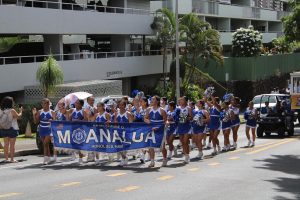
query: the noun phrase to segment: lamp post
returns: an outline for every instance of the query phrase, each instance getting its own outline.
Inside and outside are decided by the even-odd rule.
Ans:
[[[176,57],[175,55],[176,59],[176,97],[178,101],[180,97],[180,72],[179,55],[179,25],[178,8],[178,0],[176,0],[175,16],[176,18],[176,35],[175,33],[176,37]]]

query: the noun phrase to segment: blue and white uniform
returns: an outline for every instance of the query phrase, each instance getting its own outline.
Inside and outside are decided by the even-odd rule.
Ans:
[[[203,110],[198,110],[194,109],[192,112],[193,116],[192,127],[192,134],[203,134],[207,131],[205,131],[206,125],[203,120],[204,118],[205,120],[205,111]]]
[[[256,111],[256,109],[255,108],[251,109],[248,107],[244,114],[244,117],[246,121],[246,126],[252,128],[256,128],[257,123],[255,117],[254,118]]]
[[[120,111],[118,111],[116,120],[117,120],[118,123],[129,123],[129,120],[127,116],[127,112],[125,112],[122,114],[121,115]]]
[[[56,114],[56,119],[59,121],[66,121],[67,120],[66,116],[59,111],[57,111]]]
[[[132,113],[135,115],[135,122],[144,122],[144,118],[146,114],[146,108],[145,110],[141,107],[140,106],[139,113],[136,109],[135,112]]]
[[[230,126],[234,127],[240,125],[239,112],[239,108],[237,107],[231,106],[231,110],[233,111],[234,115],[234,120],[232,120],[231,124],[232,122],[232,125]]]
[[[152,107],[149,112],[149,118],[151,123],[164,123],[164,120],[162,115],[161,112],[160,108],[157,108],[155,111]]]
[[[223,131],[228,129],[232,129],[231,128],[232,123],[231,125],[230,113],[233,111],[230,109],[226,110],[225,110],[221,112],[222,128]]]
[[[84,120],[84,117],[83,110],[76,111],[78,110],[74,109],[71,115],[71,121],[80,121]]]
[[[100,115],[101,114],[98,114],[95,121],[98,122],[104,123],[107,122],[106,115],[109,113],[105,112],[104,113]]]
[[[40,115],[39,120],[40,120],[39,129],[39,133],[40,137],[50,136],[51,134],[51,122],[49,122],[53,119],[52,114],[52,110],[50,110],[46,112],[43,110],[40,111]]]
[[[167,118],[170,123],[168,128],[167,129],[167,134],[168,136],[173,135],[177,134],[176,133],[177,124],[176,121],[176,115],[175,111],[171,112],[172,111],[168,111],[167,114]]]
[[[187,134],[189,133],[191,129],[191,125],[187,118],[189,114],[189,106],[188,108],[187,106],[183,108],[181,107],[176,108],[176,115],[178,115],[178,124],[177,133],[180,135]]]
[[[210,121],[208,125],[209,130],[213,131],[218,130],[220,130],[221,126],[220,115],[220,111],[214,106],[209,109],[210,115]]]

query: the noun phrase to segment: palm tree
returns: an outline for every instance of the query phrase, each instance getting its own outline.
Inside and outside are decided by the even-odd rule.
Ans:
[[[52,55],[48,55],[50,56],[43,62],[41,64],[37,71],[36,76],[37,81],[38,81],[44,90],[45,94],[44,92],[45,97],[47,97],[49,96],[51,92],[53,92],[58,84],[62,84],[64,79],[64,75],[62,70],[58,63]]]
[[[190,14],[183,16],[180,21],[182,32],[182,39],[186,45],[186,50],[183,56],[187,63],[186,68],[186,75],[183,81],[182,88],[184,92],[187,89],[192,76],[194,75],[195,71],[199,72],[199,70],[196,70],[197,66],[197,60],[202,59],[206,66],[210,60],[223,64],[222,47],[220,41],[220,37],[219,32],[211,28],[210,24],[201,20],[198,16],[191,12]]]
[[[154,19],[153,23],[151,24],[151,28],[156,31],[157,35],[157,37],[156,38],[161,45],[163,50],[163,66],[164,86],[164,91],[166,88],[166,67],[167,55],[168,49],[173,49],[174,47],[175,41],[176,21],[174,13],[169,10],[165,8],[164,8],[157,11],[157,15]]]

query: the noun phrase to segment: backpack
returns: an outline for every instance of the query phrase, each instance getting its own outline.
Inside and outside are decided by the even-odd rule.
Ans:
[[[10,109],[6,110],[1,110],[0,108],[0,129],[10,129],[12,126],[13,117],[11,113],[11,110]]]

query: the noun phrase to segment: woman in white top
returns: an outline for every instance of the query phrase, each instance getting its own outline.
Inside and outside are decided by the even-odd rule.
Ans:
[[[11,123],[11,127],[7,129],[2,128],[1,131],[2,135],[4,139],[4,148],[5,162],[12,162],[15,163],[18,161],[14,160],[15,146],[16,137],[17,137],[19,133],[19,129],[17,121],[17,119],[21,118],[23,109],[21,106],[19,114],[15,109],[13,109],[14,102],[12,97],[6,97],[2,100],[1,105],[1,109],[8,117],[8,121],[9,119]],[[9,157],[10,157],[10,161],[9,161]]]

